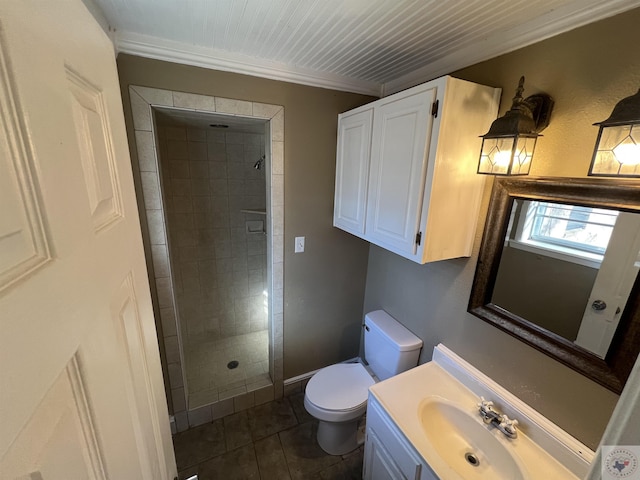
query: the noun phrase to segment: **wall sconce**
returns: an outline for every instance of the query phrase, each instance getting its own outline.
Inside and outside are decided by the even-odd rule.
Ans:
[[[636,94],[623,99],[617,103],[608,119],[594,124],[600,127],[588,175],[595,176],[640,177],[640,88]]]
[[[522,96],[524,89],[524,76],[521,76],[511,108],[505,115],[495,120],[486,134],[482,136],[483,140],[478,169],[478,174],[501,175],[527,175],[529,172],[537,139],[541,131],[548,126],[551,112],[555,101],[547,94],[538,94],[530,96],[523,100]]]

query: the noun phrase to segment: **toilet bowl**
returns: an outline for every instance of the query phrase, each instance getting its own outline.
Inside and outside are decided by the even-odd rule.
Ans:
[[[416,366],[422,344],[422,341],[384,311],[380,310],[366,314],[364,326],[365,332],[364,338],[365,356],[369,361],[370,372],[362,363],[344,363],[328,366],[315,373],[306,386],[304,402],[305,408],[312,416],[319,420],[317,440],[321,448],[329,454],[341,455],[356,449],[364,439],[358,437],[358,423],[366,411],[369,387],[375,383],[374,376],[384,379]]]
[[[372,377],[361,363],[334,364],[321,370],[314,375],[306,386],[304,402],[306,410],[319,421],[317,440],[322,449],[331,454],[338,455],[354,450],[358,446],[357,427],[359,421],[366,411],[368,390],[375,382]]]

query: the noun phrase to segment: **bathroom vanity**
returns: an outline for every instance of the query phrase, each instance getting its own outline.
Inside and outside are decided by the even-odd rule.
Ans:
[[[595,453],[504,389],[442,345],[437,345],[432,361],[370,387],[367,421],[363,478],[370,480],[406,478],[416,480],[449,479],[462,480],[485,479],[533,480],[541,478],[576,479],[585,477]],[[482,418],[481,410],[493,414],[489,423]]]

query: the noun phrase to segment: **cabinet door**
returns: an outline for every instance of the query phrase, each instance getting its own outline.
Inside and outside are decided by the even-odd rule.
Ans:
[[[373,129],[366,235],[367,240],[397,253],[414,256],[417,247],[416,238],[419,228],[426,171],[426,152],[430,141],[432,122],[431,108],[437,91],[433,88],[410,96],[391,100],[376,107]]]
[[[339,117],[338,132],[335,195],[334,212],[334,226],[338,227],[355,235],[362,237],[365,231],[365,223],[371,135],[373,115],[373,108],[359,113],[342,115]]]
[[[364,471],[364,480],[394,480],[405,479],[405,477],[380,439],[372,429],[367,434],[367,442],[365,446]]]

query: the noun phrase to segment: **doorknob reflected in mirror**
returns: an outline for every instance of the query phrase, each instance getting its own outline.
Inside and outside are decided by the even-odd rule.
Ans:
[[[595,300],[592,304],[592,309],[596,311],[602,311],[606,309],[607,307],[607,303],[602,300]]]

